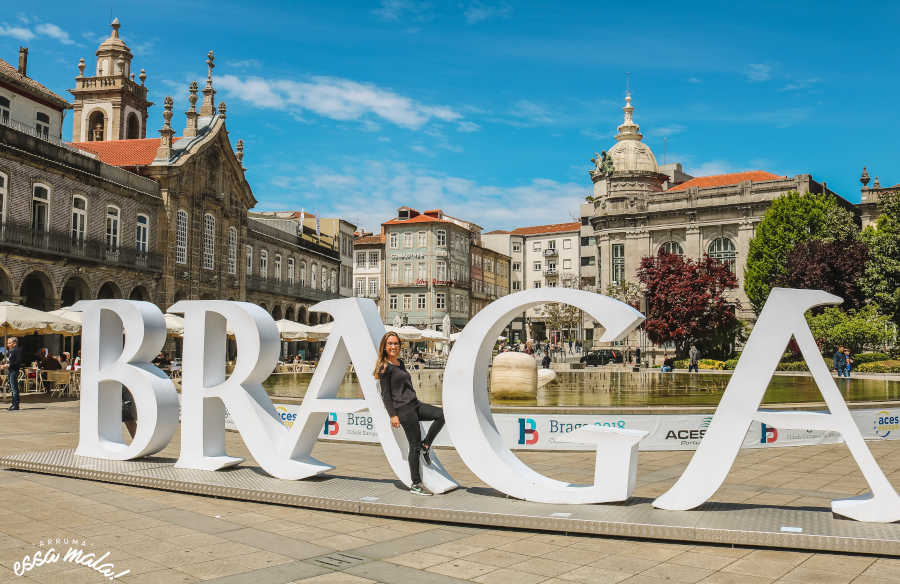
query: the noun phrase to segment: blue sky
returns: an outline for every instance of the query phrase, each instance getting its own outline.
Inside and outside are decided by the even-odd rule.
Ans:
[[[757,169],[783,174],[810,173],[853,202],[859,200],[859,177],[863,164],[886,185],[900,182],[897,103],[900,57],[895,36],[900,20],[900,3],[655,3],[442,1],[320,2],[177,2],[86,4],[50,0],[6,11],[0,22],[0,57],[15,64],[19,44],[30,47],[29,74],[62,95],[72,86],[80,56],[92,67],[97,44],[109,34],[110,12],[122,22],[121,35],[134,51],[133,70],[147,69],[152,102],[148,135],[158,136],[164,96],[174,96],[176,130],[183,128],[189,81],[206,79],[206,51],[215,50],[217,99],[227,101],[230,139],[245,141],[248,178],[262,210],[294,209],[341,215],[372,230],[400,205],[442,209],[491,229],[571,220],[591,186],[587,172],[593,152],[609,148],[622,115],[626,72],[630,75],[636,119],[660,163],[679,161],[694,176]],[[72,136],[69,119],[63,137]]]

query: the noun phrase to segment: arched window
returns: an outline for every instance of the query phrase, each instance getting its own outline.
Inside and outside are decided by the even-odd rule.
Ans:
[[[274,260],[274,278],[276,282],[281,282],[282,278],[282,257],[280,254],[276,254]]]
[[[328,271],[325,266],[322,266],[320,271],[321,275],[321,291],[328,291]]]
[[[238,237],[236,228],[232,226],[228,231],[228,257],[227,268],[229,274],[236,274],[237,254]]]
[[[49,207],[50,187],[42,184],[35,184],[33,187],[32,212],[32,231],[39,233],[47,232],[49,229]]]
[[[45,139],[49,139],[50,123],[50,117],[45,113],[37,111],[35,121],[35,134],[39,137]]]
[[[0,123],[8,124],[10,119],[10,102],[8,98],[0,96]]]
[[[317,266],[314,262],[312,265],[311,263],[310,280],[310,286],[313,290],[317,288]]]
[[[208,213],[204,215],[204,233],[203,256],[203,267],[210,270],[214,269],[215,263],[215,237],[216,221],[213,215]]]
[[[305,287],[307,278],[306,277],[306,270],[307,266],[305,261],[300,261],[300,286]]]
[[[149,216],[142,214],[137,215],[136,228],[136,235],[135,239],[136,245],[136,251],[140,254],[146,254],[149,250]]]
[[[72,208],[71,237],[73,243],[79,248],[84,243],[86,231],[87,204],[87,200],[84,196],[73,195]]]
[[[267,250],[260,250],[259,275],[262,279],[267,279],[268,258],[268,254]]]
[[[104,141],[105,121],[105,117],[102,111],[96,110],[89,115],[86,131],[86,135],[87,141]]]
[[[126,127],[126,139],[136,139],[140,138],[140,123],[137,114],[134,112],[130,112],[128,116]]]
[[[736,249],[734,243],[728,238],[724,237],[714,239],[709,245],[708,250],[708,255],[712,258],[728,264],[730,271],[735,272]]]
[[[332,293],[337,293],[337,274],[336,270],[332,269],[330,273],[330,284],[331,284],[330,288]]]
[[[187,264],[187,243],[188,221],[188,213],[184,210],[179,209],[176,214],[175,254],[175,260],[177,264]]]
[[[251,276],[253,272],[253,250],[252,246],[247,245],[249,246],[245,246],[245,260],[246,264],[245,269],[247,276]]]
[[[287,263],[287,270],[288,274],[287,278],[290,285],[293,285],[295,281],[295,262],[294,258],[288,258]]]
[[[106,248],[108,252],[115,252],[119,249],[120,235],[120,223],[121,213],[119,208],[111,205],[106,207]]]
[[[683,248],[678,242],[674,241],[667,241],[660,246],[658,254],[660,255],[667,254],[672,254],[682,256],[684,255]]]

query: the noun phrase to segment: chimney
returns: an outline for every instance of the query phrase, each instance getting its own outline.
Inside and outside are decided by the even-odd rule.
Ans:
[[[24,76],[27,76],[27,66],[28,48],[24,47],[20,47],[19,50],[18,73]]]

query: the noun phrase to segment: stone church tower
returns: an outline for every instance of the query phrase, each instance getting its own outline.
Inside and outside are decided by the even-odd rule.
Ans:
[[[140,84],[136,83],[131,68],[132,54],[129,48],[119,36],[120,23],[117,18],[111,23],[112,31],[110,36],[100,44],[96,52],[96,67],[94,75],[85,75],[85,62],[83,57],[78,64],[79,74],[76,78],[76,88],[68,90],[74,95],[73,110],[73,142],[103,141],[145,138],[148,109],[153,104],[147,100],[148,90],[145,85],[146,73],[142,68],[139,76]]]

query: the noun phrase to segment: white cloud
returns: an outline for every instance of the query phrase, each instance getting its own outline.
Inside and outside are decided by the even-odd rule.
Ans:
[[[790,81],[778,91],[796,91],[808,89],[820,82],[821,78],[812,77],[799,79],[794,79]]]
[[[271,79],[253,76],[243,77],[225,75],[217,78],[216,85],[234,98],[259,107],[294,111],[303,110],[338,121],[363,121],[370,116],[410,129],[417,129],[434,120],[453,122],[461,120],[462,114],[447,106],[425,105],[407,97],[371,84],[333,77],[313,77],[306,81],[297,81],[286,79]]]
[[[412,21],[413,22],[425,22],[433,19],[432,5],[427,2],[418,2],[414,0],[382,0],[379,7],[371,12],[380,20],[390,22]]]
[[[278,205],[283,208],[304,207],[309,209],[312,201],[322,204],[321,212],[341,216],[367,229],[378,231],[381,222],[393,217],[398,207],[406,205],[419,209],[441,208],[450,215],[475,221],[487,230],[499,228],[512,228],[526,225],[569,221],[570,211],[577,211],[589,189],[582,183],[564,182],[541,178],[514,185],[481,184],[473,180],[412,167],[406,163],[364,160],[347,163],[336,172],[334,168],[314,167],[305,168],[295,176],[273,178],[271,183],[283,193]],[[265,196],[264,188],[256,187],[261,201],[277,198]],[[366,176],[366,181],[358,181],[357,176]],[[523,210],[530,210],[529,215],[523,215]]]
[[[759,82],[768,81],[772,76],[772,66],[767,64],[749,64],[745,70],[745,75],[750,82]]]
[[[226,66],[238,69],[256,69],[260,68],[262,64],[259,60],[250,58],[252,59],[247,59],[231,61],[224,61]]]
[[[68,33],[55,24],[49,23],[44,23],[37,25],[35,29],[37,33],[55,39],[65,45],[71,45],[76,43],[70,38]]]
[[[687,80],[689,83],[696,84],[702,83],[702,80],[700,78],[696,77],[691,77]]]
[[[549,108],[535,102],[528,100],[519,100],[513,104],[507,113],[514,119],[506,120],[509,125],[520,126],[549,125],[557,122],[559,117],[556,113],[551,112]]]
[[[491,20],[508,18],[512,12],[512,7],[505,3],[492,5],[476,1],[471,3],[464,9],[464,15],[465,19],[468,24],[475,24]]]
[[[659,127],[652,130],[652,134],[658,136],[665,137],[674,135],[679,134],[685,131],[686,127],[680,124],[671,124],[671,125]]]
[[[480,125],[476,123],[468,121],[462,121],[457,124],[457,130],[464,133],[475,132],[480,129]]]
[[[722,160],[710,160],[702,163],[694,167],[686,168],[685,171],[689,174],[696,177],[725,174],[740,171],[730,162]]]
[[[0,24],[0,36],[8,36],[23,41],[29,41],[35,38],[35,34],[27,28],[18,26],[11,26],[4,24]]]

